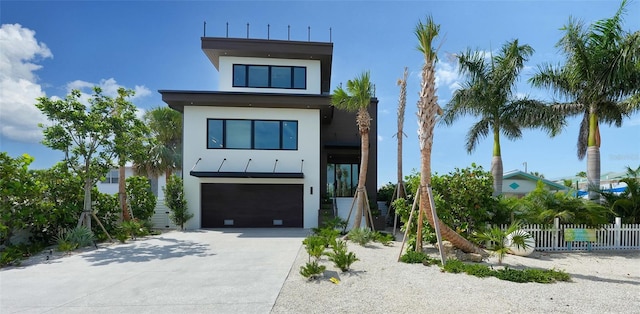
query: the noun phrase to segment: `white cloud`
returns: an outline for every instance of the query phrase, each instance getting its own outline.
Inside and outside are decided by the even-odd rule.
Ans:
[[[0,28],[0,76],[0,135],[15,140],[25,142],[38,142],[42,137],[42,132],[37,123],[46,123],[46,118],[35,106],[35,99],[45,95],[37,81],[37,77],[34,72],[43,66],[33,63],[43,58],[50,58],[54,56],[44,43],[39,43],[35,37],[35,32],[18,24],[3,24]]]
[[[114,78],[110,78],[108,79],[101,79],[99,83],[88,82],[80,80],[76,80],[68,83],[66,87],[68,93],[75,89],[81,91],[82,94],[81,99],[85,101],[93,94],[93,87],[97,86],[101,88],[104,95],[111,97],[117,97],[118,93],[117,92],[119,88],[128,88],[118,84]],[[137,85],[132,89],[135,93],[133,97],[130,97],[129,100],[132,101],[138,98],[141,98],[151,94],[150,90],[144,86]]]
[[[436,63],[436,70],[435,77],[436,87],[439,88],[445,86],[452,92],[460,88],[461,88],[461,80],[462,78],[459,73],[459,68],[456,62],[443,61]]]
[[[383,136],[379,135],[378,136],[378,142],[380,142],[384,140]]]
[[[41,86],[38,82],[38,78],[35,72],[43,67],[36,63],[42,59],[54,57],[51,52],[44,43],[38,42],[35,36],[35,31],[25,28],[18,24],[3,24],[0,28],[0,76],[0,136],[21,142],[36,143],[42,139],[42,130],[37,124],[47,124],[47,118],[35,106],[36,98],[46,96]],[[78,80],[73,81],[67,84],[67,90],[77,89],[82,91],[81,101],[86,101],[91,95],[93,86],[100,86],[106,96],[116,97],[118,88],[123,87],[117,83],[115,79],[109,78],[98,83],[94,83]],[[129,99],[134,100],[151,94],[150,90],[144,86],[137,85],[133,88],[135,95]],[[55,101],[62,98],[53,95],[51,99]],[[138,114],[143,115],[145,111],[139,110]]]

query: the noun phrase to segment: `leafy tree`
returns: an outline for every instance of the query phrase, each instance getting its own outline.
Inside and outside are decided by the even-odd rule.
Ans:
[[[369,150],[369,134],[371,119],[368,110],[373,93],[373,86],[370,80],[369,72],[364,72],[353,80],[347,80],[346,90],[340,86],[334,90],[331,100],[332,105],[337,108],[353,112],[357,112],[356,121],[359,131],[361,139],[361,158],[358,185],[356,192],[357,204],[353,228],[359,228],[361,225],[362,215],[368,217],[369,207],[365,205],[367,200],[365,186],[368,168]],[[367,226],[369,226],[369,220],[367,219]]]
[[[621,127],[624,117],[640,109],[640,31],[630,33],[623,31],[621,23],[628,1],[624,0],[613,17],[600,20],[587,27],[580,21],[570,18],[568,24],[563,27],[564,35],[556,45],[566,57],[564,65],[553,66],[549,64],[539,65],[537,73],[529,80],[534,86],[548,88],[569,102],[553,106],[557,111],[567,116],[582,116],[577,143],[577,154],[579,159],[587,158],[587,175],[589,186],[600,187],[600,165],[600,123]],[[598,191],[589,191],[589,199],[598,198]]]
[[[621,217],[622,223],[633,224],[640,223],[640,165],[635,170],[630,167],[627,167],[627,177],[619,181],[626,183],[627,187],[623,192],[618,195],[612,192],[601,191],[604,200],[606,205],[609,206],[616,216]]]
[[[83,182],[81,178],[70,171],[65,163],[60,162],[48,169],[34,170],[32,173],[36,179],[46,187],[40,196],[41,202],[48,202],[52,204],[51,210],[47,214],[47,226],[41,235],[43,241],[47,242],[58,234],[59,230],[66,230],[73,229],[76,225],[83,208]]]
[[[498,211],[498,200],[491,196],[493,189],[491,173],[487,172],[480,166],[473,164],[470,167],[462,169],[457,168],[448,174],[444,175],[434,175],[432,181],[434,193],[438,194],[436,205],[438,209],[439,218],[459,233],[464,233],[468,237],[478,227],[482,227],[488,223],[493,223],[492,219],[496,219],[502,222],[507,218]]]
[[[168,179],[174,171],[182,169],[182,114],[168,107],[158,107],[146,112],[144,116],[144,121],[150,130],[153,141],[147,147],[147,158],[141,161],[136,162],[137,171],[141,174],[156,177],[162,174]]]
[[[44,137],[43,144],[53,149],[63,151],[65,155],[64,160],[69,168],[82,179],[84,188],[83,211],[79,218],[78,225],[84,225],[91,228],[91,190],[97,180],[105,174],[112,165],[112,159],[117,147],[114,138],[119,126],[128,124],[126,119],[113,114],[119,108],[117,102],[112,98],[104,95],[99,87],[93,87],[94,93],[88,101],[90,106],[88,107],[80,101],[81,94],[79,90],[74,90],[63,99],[42,97],[38,98],[36,106],[45,114],[52,124],[48,126],[40,125],[43,129]],[[119,89],[118,93],[120,98],[126,98],[129,94],[123,89]]]
[[[188,212],[187,203],[184,197],[184,188],[182,179],[175,175],[173,175],[168,178],[166,186],[164,187],[165,201],[166,206],[171,210],[170,219],[184,231],[184,224],[193,217],[193,213]]]
[[[493,177],[494,195],[502,194],[503,167],[500,140],[501,134],[511,140],[522,138],[522,128],[541,128],[546,129],[552,137],[560,130],[564,122],[561,116],[554,116],[547,106],[541,102],[524,97],[520,98],[515,96],[514,88],[518,77],[525,63],[535,50],[528,45],[520,45],[517,39],[504,44],[498,54],[487,59],[483,53],[479,51],[474,52],[468,51],[457,56],[461,73],[467,75],[467,79],[462,88],[453,93],[452,98],[445,108],[442,122],[450,126],[457,118],[468,114],[478,117],[479,121],[472,125],[467,134],[466,148],[469,153],[473,152],[480,140],[491,134],[493,139],[493,155],[491,165],[491,170]]]
[[[156,203],[156,196],[151,191],[149,181],[146,177],[138,176],[132,176],[126,179],[126,192],[129,205],[133,213],[133,217],[141,221],[145,221],[149,219],[153,216]]]
[[[422,250],[422,233],[423,217],[426,216],[430,225],[435,227],[436,222],[443,237],[448,240],[455,246],[466,252],[474,252],[486,255],[486,253],[469,241],[462,237],[440,220],[435,222],[433,215],[427,188],[431,183],[431,155],[436,114],[442,114],[441,109],[437,103],[437,96],[435,90],[435,64],[437,57],[436,51],[432,45],[434,40],[439,34],[440,26],[434,23],[432,18],[428,17],[425,23],[419,22],[416,26],[414,33],[418,40],[418,50],[424,54],[424,64],[422,70],[421,88],[417,105],[418,109],[418,136],[421,155],[420,182],[420,203],[417,228],[416,250]]]
[[[52,204],[48,202],[42,202],[41,195],[45,189],[45,185],[38,181],[28,170],[29,165],[33,162],[34,158],[26,154],[13,159],[5,152],[0,152],[0,243],[8,244],[14,232],[19,229],[27,229],[38,232],[47,224],[47,213],[50,209]]]
[[[125,166],[127,161],[132,161],[135,163],[141,163],[148,159],[147,150],[146,145],[149,139],[150,130],[136,115],[137,108],[126,99],[134,95],[133,90],[118,89],[118,96],[115,100],[115,107],[113,113],[114,120],[113,131],[115,135],[114,140],[114,152],[116,156],[119,169],[119,186],[118,193],[123,220],[130,220],[128,207],[127,196],[125,184]]]
[[[515,211],[519,213],[518,217],[529,223],[540,224],[552,224],[555,217],[559,218],[562,223],[585,224],[592,226],[607,223],[611,214],[610,210],[603,206],[583,199],[574,197],[568,192],[553,192],[544,188],[544,183],[540,180],[537,184],[534,190],[518,201],[516,205]]]

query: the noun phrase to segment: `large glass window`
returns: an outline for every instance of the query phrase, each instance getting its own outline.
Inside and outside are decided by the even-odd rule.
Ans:
[[[225,148],[251,149],[251,120],[226,120],[225,135]]]
[[[298,125],[297,121],[282,121],[282,149],[293,150],[297,149],[298,143],[297,138],[298,140]]]
[[[333,164],[331,163],[327,165],[327,192],[330,197],[350,197],[354,195],[357,188],[359,172],[359,164]]]
[[[233,87],[273,88],[292,89],[306,89],[306,67],[286,66],[256,65],[251,65],[233,64]]]
[[[257,66],[247,66],[248,70],[247,75],[248,87],[270,87],[269,82],[269,66]]]
[[[223,120],[219,120],[210,119],[208,122],[208,127],[207,148],[223,148],[224,146]]]
[[[246,74],[247,68],[245,65],[233,65],[233,86],[236,87],[246,87],[247,82],[247,78]]]
[[[296,89],[306,89],[306,68],[302,67],[294,67],[293,70],[293,88]]]
[[[280,121],[254,121],[254,145],[255,149],[280,149]]]
[[[298,134],[297,121],[265,120],[248,120],[226,119],[208,119],[207,123],[207,149],[250,149],[273,150],[297,150]]]

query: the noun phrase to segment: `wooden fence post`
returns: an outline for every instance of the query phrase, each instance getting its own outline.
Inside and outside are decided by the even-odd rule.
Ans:
[[[560,246],[559,235],[561,231],[560,229],[560,225],[559,218],[554,218],[554,224],[552,236],[552,251],[557,251]],[[561,246],[564,247],[564,245]]]
[[[617,249],[621,249],[621,238],[622,230],[621,221],[621,217],[615,217],[614,236],[614,248]]]

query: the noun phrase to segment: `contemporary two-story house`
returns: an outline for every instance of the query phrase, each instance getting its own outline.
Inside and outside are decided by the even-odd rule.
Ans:
[[[233,227],[294,227],[309,228],[318,226],[318,211],[322,197],[326,195],[341,197],[344,204],[349,204],[356,188],[360,158],[360,141],[354,114],[332,108],[330,99],[333,43],[231,38],[203,37],[201,41],[204,53],[219,72],[219,86],[217,91],[161,90],[162,98],[171,108],[183,113],[184,125],[183,179],[187,206],[194,216],[187,224],[187,229]],[[367,186],[369,196],[375,201],[377,174],[377,99],[373,98],[369,109],[372,119],[369,168]]]

